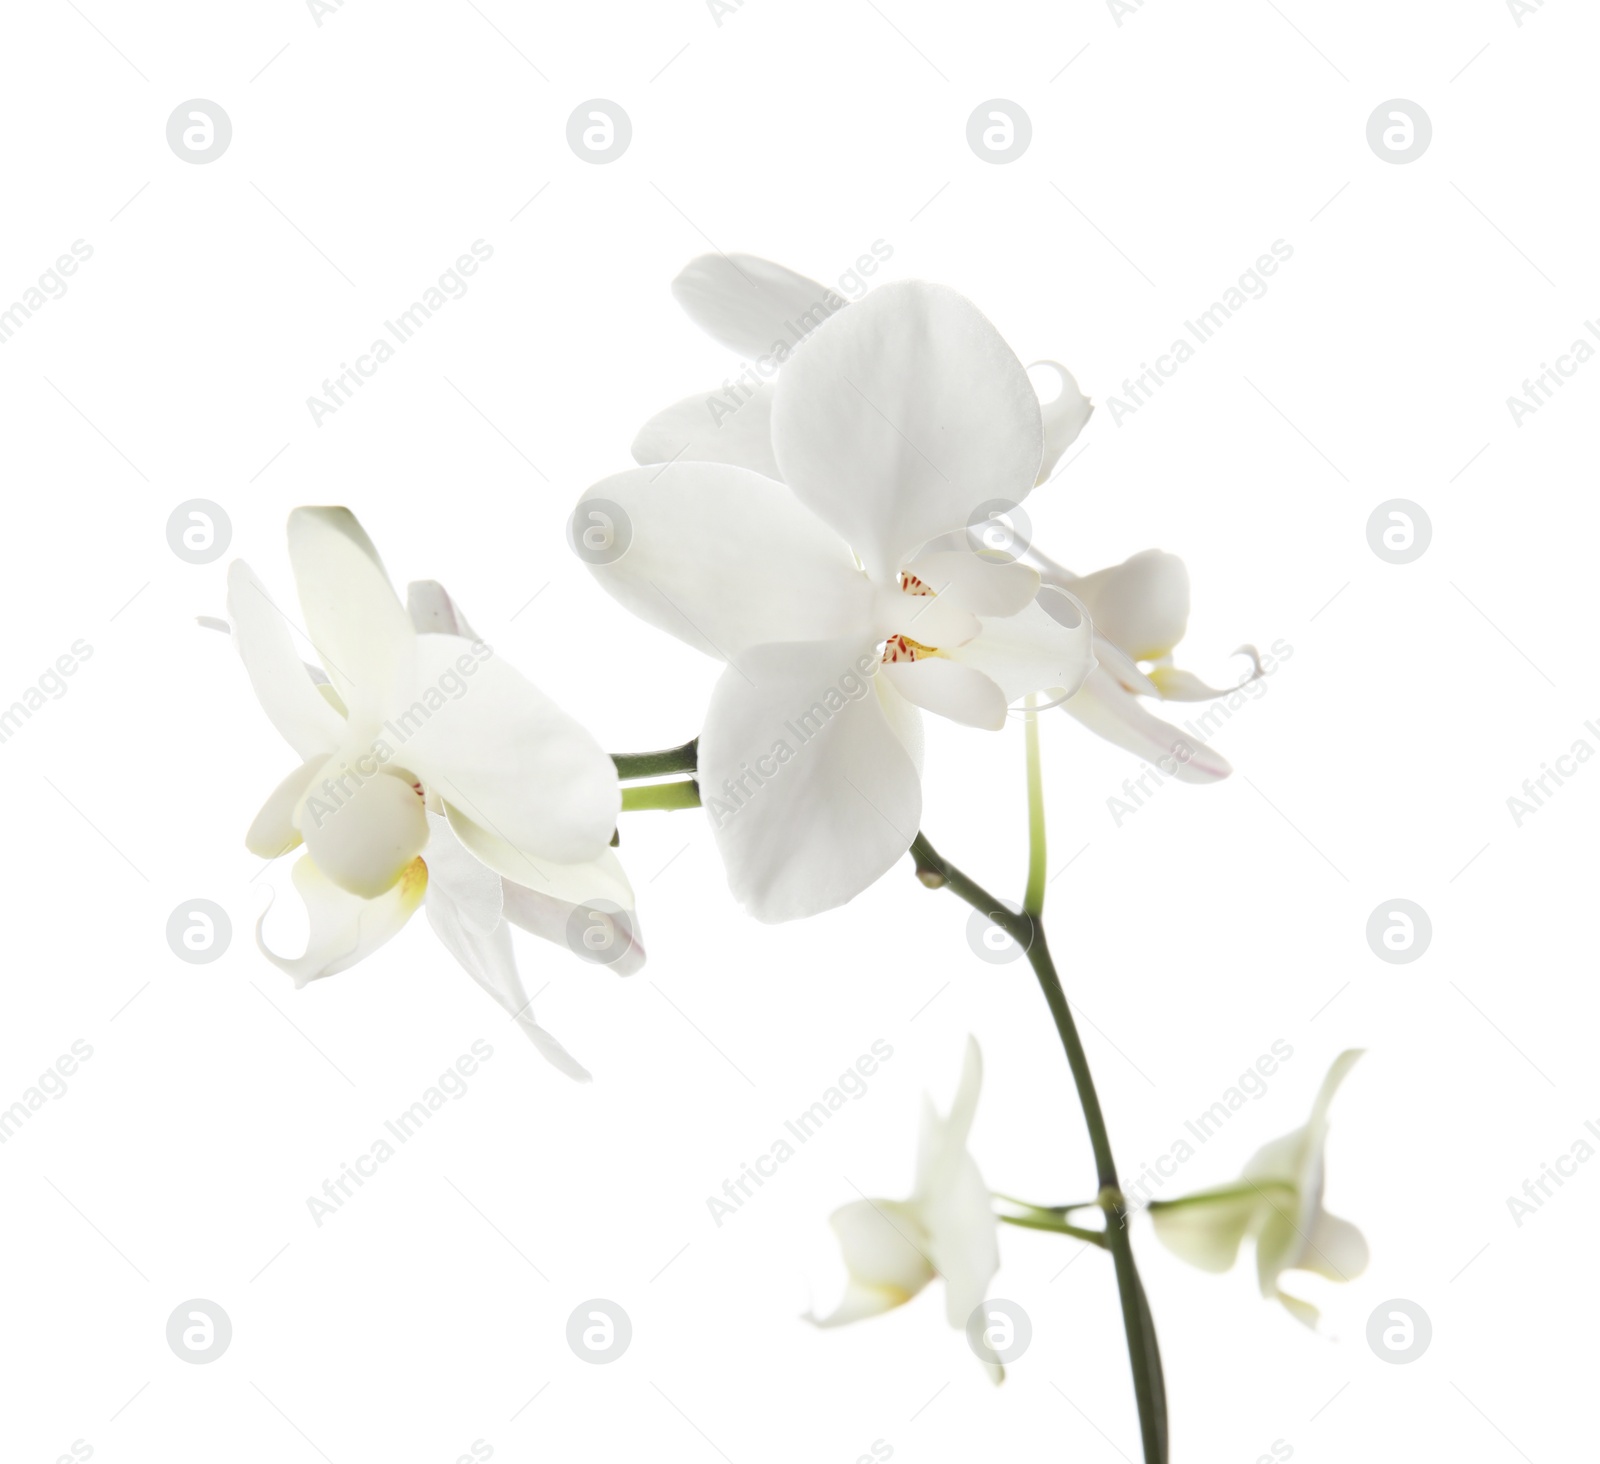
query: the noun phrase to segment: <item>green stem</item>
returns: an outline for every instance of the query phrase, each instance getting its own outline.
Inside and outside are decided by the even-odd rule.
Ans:
[[[1046,835],[1038,722],[1034,696],[1030,693],[1028,697],[1025,725],[1029,835],[1029,861],[1026,887],[1023,904],[1025,912],[1034,917],[1042,917],[1046,880]]]
[[[1062,1221],[1055,1220],[1043,1213],[1032,1215],[1013,1215],[997,1212],[997,1220],[1019,1227],[1067,1235],[1106,1249],[1107,1239],[1103,1232],[1071,1225]]]
[[[697,766],[697,737],[680,746],[658,752],[613,754],[612,758],[621,779],[626,780],[656,777],[679,772],[695,773]]]
[[[1134,1259],[1126,1220],[1128,1211],[1120,1189],[1108,1133],[1083,1046],[1048,948],[1041,918],[1028,912],[1016,915],[939,854],[920,832],[910,848],[921,880],[933,887],[945,886],[1011,936],[1023,948],[1046,999],[1067,1057],[1094,1153],[1102,1205],[1107,1214],[1105,1237],[1114,1262],[1143,1443],[1145,1464],[1167,1464],[1167,1426],[1163,1379],[1154,1330]]]
[[[622,791],[622,812],[632,812],[646,810],[675,810],[702,806],[697,783],[691,778],[625,787]]]
[[[1260,1198],[1275,1190],[1289,1196],[1295,1194],[1295,1187],[1287,1182],[1275,1180],[1247,1181],[1233,1185],[1221,1186],[1168,1200],[1152,1200],[1144,1207],[1150,1210],[1168,1210],[1244,1198]]]

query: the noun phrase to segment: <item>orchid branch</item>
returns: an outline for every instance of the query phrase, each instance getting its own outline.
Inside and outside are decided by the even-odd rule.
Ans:
[[[1022,947],[1041,986],[1067,1056],[1095,1156],[1101,1203],[1107,1214],[1105,1240],[1114,1261],[1135,1390],[1146,1464],[1166,1464],[1168,1453],[1164,1379],[1151,1315],[1138,1274],[1126,1223],[1127,1207],[1120,1188],[1108,1134],[1086,1055],[1047,944],[1041,916],[1025,910],[1016,915],[937,852],[921,832],[910,847],[921,882],[933,888],[945,887],[990,919]],[[1030,766],[1030,825],[1043,823],[1032,813],[1039,782],[1036,770]]]
[[[701,801],[697,782],[692,778],[671,780],[622,788],[621,811],[662,810],[668,811],[700,807]]]
[[[619,777],[624,781],[656,777],[683,772],[692,774],[696,771],[698,736],[677,747],[656,752],[611,754]]]
[[[1167,1464],[1168,1450],[1164,1380],[1153,1322],[1132,1251],[1127,1224],[1128,1209],[1121,1192],[1107,1130],[1086,1055],[1046,941],[1042,916],[1046,854],[1042,787],[1036,715],[1030,708],[1027,724],[1030,853],[1027,891],[1022,912],[1013,912],[936,851],[920,831],[910,846],[918,877],[929,888],[946,887],[1012,937],[1025,952],[1046,999],[1067,1056],[1095,1157],[1100,1192],[1096,1202],[1107,1216],[1103,1232],[1079,1228],[1046,1210],[1031,1210],[1025,1216],[998,1215],[1005,1223],[1071,1235],[1110,1250],[1114,1263],[1144,1448],[1145,1464]],[[612,755],[622,778],[645,778],[672,772],[696,773],[697,740],[666,752]],[[688,808],[699,804],[698,788],[692,778],[624,790],[623,810]]]

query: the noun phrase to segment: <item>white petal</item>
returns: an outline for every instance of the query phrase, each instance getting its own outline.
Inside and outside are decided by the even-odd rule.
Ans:
[[[415,631],[420,634],[435,633],[457,635],[474,642],[478,638],[455,603],[441,585],[434,581],[415,581],[408,586],[407,612]]]
[[[983,1298],[999,1264],[996,1220],[990,1191],[966,1147],[982,1085],[982,1057],[974,1037],[967,1037],[961,1078],[948,1117],[940,1117],[930,1102],[924,1100],[913,1207],[928,1238],[928,1255],[946,1283],[946,1313],[951,1326],[963,1327]]]
[[[752,362],[776,352],[780,360],[828,315],[844,306],[844,299],[828,287],[775,263],[747,254],[706,254],[693,259],[672,283],[673,295],[692,320],[711,336]]]
[[[276,729],[303,760],[331,753],[343,734],[343,720],[318,691],[292,641],[288,622],[244,561],[236,561],[229,567],[227,603],[235,643],[259,702]]]
[[[784,485],[726,464],[680,463],[661,468],[634,469],[594,485],[582,500],[606,499],[620,506],[630,520],[631,540],[623,555],[612,563],[590,565],[601,585],[635,615],[724,661],[758,644],[782,641],[819,640],[872,632],[876,594],[839,537],[805,509]]]
[[[1007,697],[995,681],[976,668],[943,655],[914,661],[885,664],[880,672],[903,698],[924,709],[964,725],[986,730],[999,730],[1005,725]]]
[[[594,860],[575,865],[533,859],[478,826],[455,809],[445,805],[453,832],[476,859],[502,875],[504,914],[515,925],[553,943],[574,950],[573,939],[600,923],[613,938],[626,942],[620,953],[606,952],[605,966],[613,975],[630,976],[644,967],[645,955],[632,888],[614,851],[607,848]],[[586,912],[575,923],[574,916],[580,910]]]
[[[360,762],[364,754],[332,755],[319,771],[323,775],[307,788],[294,812],[294,822],[319,870],[338,886],[361,898],[374,899],[398,882],[427,842],[428,832],[422,796],[405,774],[386,771],[375,761]]]
[[[928,1239],[913,1208],[903,1202],[864,1199],[842,1206],[829,1219],[839,1241],[850,1281],[842,1303],[826,1318],[809,1317],[819,1327],[833,1327],[880,1313],[909,1300],[933,1279],[935,1271],[926,1253]]]
[[[1338,1282],[1346,1282],[1357,1278],[1366,1270],[1370,1257],[1369,1248],[1362,1233],[1355,1225],[1323,1210],[1318,1213],[1294,1268],[1316,1273]]]
[[[636,462],[646,465],[683,461],[715,462],[744,467],[772,480],[780,477],[771,446],[771,387],[763,382],[746,396],[746,390],[736,390],[738,405],[729,401],[725,392],[717,390],[685,398],[653,416],[638,433],[630,449]]]
[[[985,501],[1020,502],[1034,484],[1042,452],[1042,428],[1037,398],[1023,368],[998,333],[970,302],[943,286],[901,281],[884,285],[818,329],[778,377],[773,410],[773,447],[786,483],[856,549],[874,578],[887,583],[915,548],[947,530],[962,528]]]
[[[349,510],[341,507],[301,507],[289,514],[289,551],[309,636],[336,690],[356,721],[383,717],[410,668],[414,632],[369,538]]]
[[[983,552],[975,547],[951,549],[922,550],[905,568],[935,590],[941,598],[947,596],[979,616],[1014,616],[1035,598],[1041,583],[1038,571],[1007,556]]]
[[[1041,402],[1041,413],[1044,426],[1044,452],[1038,476],[1038,483],[1046,481],[1062,456],[1080,434],[1094,410],[1092,403],[1084,396],[1072,374],[1058,362],[1044,360],[1032,364],[1028,370],[1046,369],[1057,378],[1058,392],[1047,402]]]
[[[287,775],[269,796],[247,831],[245,842],[250,852],[263,859],[275,859],[299,846],[302,841],[301,833],[294,823],[294,815],[307,789],[327,760],[323,757],[314,757]]]
[[[1071,596],[1045,585],[1035,600],[1014,616],[984,618],[980,636],[948,653],[951,659],[979,671],[1000,687],[1006,703],[1013,703],[1031,693],[1049,690],[1060,700],[1077,693],[1094,667],[1093,638],[1090,622]]]
[[[425,905],[428,920],[442,944],[475,981],[505,1009],[551,1063],[574,1080],[587,1081],[591,1076],[532,1015],[531,1004],[516,966],[509,927],[502,915],[502,879],[480,863],[459,844],[442,815],[430,814],[431,836],[426,856],[430,873]]]
[[[1157,1237],[1179,1257],[1203,1270],[1220,1273],[1233,1267],[1244,1235],[1257,1223],[1266,1204],[1260,1193],[1237,1193],[1237,1186],[1224,1186],[1217,1199],[1207,1199],[1205,1191],[1176,1203],[1156,1203],[1148,1208]]]
[[[899,587],[880,587],[876,588],[873,630],[878,636],[904,635],[924,646],[944,648],[963,645],[981,633],[981,624],[977,616],[960,604],[952,594],[909,594]]]
[[[924,765],[925,735],[920,710],[894,690],[888,679],[881,676],[874,677],[873,685],[881,708],[892,729],[902,744],[920,777]]]
[[[1346,1049],[1336,1057],[1324,1079],[1315,1098],[1308,1126],[1321,1135],[1326,1127],[1328,1111],[1339,1088],[1354,1066],[1364,1053],[1364,1049]]]
[[[485,645],[450,635],[417,636],[411,705],[396,713],[384,727],[396,761],[414,771],[429,789],[487,831],[536,859],[573,863],[595,858],[609,843],[620,807],[620,789],[614,764],[589,733]]]
[[[1126,691],[1105,668],[1096,667],[1077,694],[1062,707],[1097,735],[1145,759],[1163,775],[1176,777],[1179,781],[1200,784],[1228,777],[1232,766],[1206,745],[1144,710],[1134,695]]]
[[[294,979],[297,986],[348,969],[392,938],[424,899],[429,874],[421,858],[413,861],[401,879],[379,897],[367,901],[340,888],[325,876],[306,855],[294,864],[291,878],[306,907],[310,932],[304,954],[297,958],[280,957],[266,946],[262,932],[270,907],[264,911],[256,927],[257,944],[265,956]]]
[[[962,1328],[987,1294],[989,1285],[999,1268],[998,1226],[989,1189],[970,1154],[963,1152],[943,1184],[933,1193],[917,1201],[917,1211],[929,1236],[928,1255],[946,1284],[946,1317],[952,1327]]]
[[[871,689],[879,655],[869,643],[827,643],[756,647],[723,673],[710,701],[699,746],[700,786],[733,893],[758,919],[771,923],[813,915],[848,902],[883,874],[907,851],[920,823],[921,793],[916,767]]]
[[[1169,654],[1185,634],[1190,601],[1188,573],[1181,558],[1158,550],[1146,550],[1134,555],[1120,565],[1072,579],[1063,586],[1087,605],[1097,631],[1115,643],[1137,661],[1157,660]]]
[[[506,882],[506,918],[519,927],[554,943],[575,950],[574,939],[582,940],[589,931],[601,944],[589,948],[603,950],[604,958],[584,952],[586,958],[603,964],[606,971],[617,976],[631,976],[643,969],[647,958],[639,926],[639,918],[628,903],[616,899],[607,902],[618,907],[617,912],[595,903],[595,896],[577,900],[563,900],[538,889]],[[559,866],[564,871],[597,868],[598,864],[589,866]],[[572,882],[581,885],[590,881],[574,873]],[[574,914],[582,910],[581,920],[574,922]]]

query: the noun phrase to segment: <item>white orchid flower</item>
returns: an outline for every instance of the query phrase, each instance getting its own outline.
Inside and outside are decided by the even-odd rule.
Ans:
[[[1339,1054],[1322,1083],[1306,1126],[1264,1145],[1245,1167],[1241,1181],[1170,1201],[1154,1201],[1148,1206],[1158,1237],[1180,1257],[1207,1271],[1222,1272],[1232,1268],[1244,1237],[1254,1237],[1261,1295],[1280,1301],[1295,1318],[1314,1329],[1320,1316],[1315,1306],[1282,1290],[1278,1281],[1286,1270],[1313,1272],[1339,1283],[1355,1279],[1365,1270],[1370,1255],[1360,1229],[1323,1208],[1328,1110],[1336,1090],[1362,1053],[1356,1048]]]
[[[739,465],[689,461],[632,470],[596,484],[579,504],[573,522],[620,507],[632,533],[622,557],[590,567],[605,588],[633,613],[727,663],[707,712],[698,748],[701,792],[737,897],[761,920],[773,922],[814,915],[852,899],[901,858],[916,834],[921,815],[919,707],[984,730],[1003,727],[1009,705],[1038,690],[1076,691],[1093,666],[1089,621],[1071,594],[1041,586],[1039,571],[976,547],[924,547],[969,524],[986,503],[1021,501],[1037,478],[1044,433],[1038,403],[1020,362],[974,305],[943,286],[888,284],[818,326],[784,368],[773,394],[770,441],[783,483]]]
[[[1074,575],[1026,540],[1012,536],[1002,520],[986,531],[995,550],[1024,560],[1040,571],[1044,585],[1071,592],[1087,606],[1094,622],[1096,666],[1075,696],[1063,702],[1067,711],[1096,734],[1143,758],[1180,781],[1199,784],[1217,781],[1232,773],[1228,762],[1206,744],[1147,712],[1137,698],[1144,696],[1170,701],[1205,701],[1229,694],[1172,665],[1173,650],[1186,632],[1190,583],[1181,559],[1154,549],[1135,555],[1123,564],[1083,576]],[[684,461],[723,462],[782,479],[771,442],[772,384],[780,368],[822,321],[848,303],[827,286],[757,256],[707,254],[692,260],[673,282],[673,293],[695,324],[752,363],[721,387],[683,399],[652,418],[634,439],[634,460],[645,465]],[[1088,422],[1094,408],[1064,365],[1044,359],[1029,367],[1055,377],[1056,392],[1041,404],[1045,444],[1037,482],[1044,483]],[[942,547],[963,547],[960,535]],[[1252,647],[1239,651],[1249,655],[1260,666]]]
[[[849,303],[832,288],[773,262],[747,254],[706,254],[693,259],[672,283],[672,292],[689,317],[708,334],[741,356],[747,364],[720,387],[680,400],[656,415],[639,431],[631,450],[637,463],[649,465],[683,460],[717,462],[746,467],[774,479],[783,477],[772,448],[773,383],[781,368],[823,322]],[[1045,360],[1029,366],[1051,373],[1058,387],[1048,400],[1040,399],[1045,440],[1035,481],[1044,483],[1094,411],[1069,371],[1057,362]]]
[[[990,1193],[967,1146],[982,1081],[981,1053],[975,1040],[969,1035],[961,1078],[948,1117],[941,1118],[928,1098],[924,1099],[913,1192],[908,1200],[861,1199],[835,1210],[829,1221],[838,1238],[849,1279],[840,1305],[826,1317],[807,1316],[818,1327],[833,1327],[885,1312],[910,1300],[937,1276],[945,1282],[945,1315],[951,1326],[962,1330],[985,1299],[990,1282],[999,1268],[998,1229]],[[1002,1374],[998,1364],[987,1364],[998,1382]]]
[[[1140,695],[1177,702],[1211,701],[1234,689],[1210,687],[1199,677],[1172,664],[1174,651],[1186,632],[1190,603],[1189,576],[1179,557],[1156,549],[1139,552],[1119,565],[1079,577],[1031,546],[1023,557],[1040,570],[1043,583],[1070,592],[1088,608],[1094,625],[1097,665],[1080,690],[1063,704],[1065,710],[1096,734],[1158,766],[1162,773],[1187,783],[1210,783],[1227,777],[1233,769],[1224,758],[1199,740],[1149,713],[1138,703]],[[1236,652],[1252,659],[1252,681],[1263,673],[1255,647],[1245,645]]]
[[[257,944],[298,985],[348,969],[394,936],[422,903],[443,944],[559,1068],[580,1079],[588,1075],[532,1017],[511,950],[508,920],[555,941],[565,941],[572,912],[579,907],[632,909],[632,893],[610,844],[621,794],[613,763],[585,731],[472,633],[441,588],[428,582],[411,586],[409,613],[395,594],[374,548],[354,516],[342,508],[299,508],[289,516],[289,547],[309,639],[327,673],[304,665],[294,648],[288,621],[242,560],[230,568],[228,603],[233,636],[262,707],[302,761],[268,798],[245,838],[252,852],[271,860],[305,845],[291,877],[307,908],[310,938],[302,956],[284,957],[267,947],[258,921]],[[625,973],[643,961],[630,920],[614,925],[628,945],[611,968]]]

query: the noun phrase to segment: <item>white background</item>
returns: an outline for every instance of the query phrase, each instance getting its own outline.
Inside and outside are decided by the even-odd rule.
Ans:
[[[1593,13],[1553,0],[1519,27],[1503,3],[1148,3],[1118,26],[1104,5],[750,2],[718,27],[702,4],[348,3],[318,26],[302,4],[47,4],[7,12],[0,304],[16,298],[77,238],[94,257],[1,348],[8,611],[0,699],[9,704],[80,637],[94,655],[0,751],[9,805],[0,1105],[82,1038],[95,1055],[0,1151],[5,1459],[46,1464],[80,1441],[105,1461],[455,1461],[479,1439],[504,1458],[854,1461],[880,1439],[902,1460],[1137,1457],[1137,1434],[1109,1263],[1065,1239],[1007,1230],[994,1292],[1028,1308],[1035,1342],[998,1391],[944,1320],[938,1286],[896,1314],[824,1335],[799,1319],[840,1284],[826,1217],[841,1202],[907,1188],[920,1093],[947,1103],[970,1030],[989,1066],[972,1144],[990,1184],[1046,1202],[1088,1197],[1094,1170],[1055,1035],[1024,964],[986,966],[967,949],[965,907],[897,870],[848,908],[796,927],[762,928],[733,906],[702,814],[630,815],[622,835],[652,962],[625,982],[529,940],[520,949],[539,1015],[597,1075],[581,1088],[548,1068],[416,922],[363,967],[296,994],[249,937],[282,868],[261,871],[241,835],[290,758],[258,710],[228,642],[192,618],[221,612],[227,559],[243,555],[288,604],[283,518],[296,503],[348,503],[397,575],[450,585],[483,635],[618,750],[668,746],[693,734],[717,668],[614,607],[564,545],[563,521],[584,486],[620,468],[643,418],[739,366],[677,312],[667,282],[707,248],[759,252],[831,283],[879,238],[894,248],[882,278],[929,277],[970,294],[1025,359],[1060,358],[1101,405],[1065,474],[1028,503],[1039,541],[1078,571],[1157,545],[1185,556],[1196,598],[1183,664],[1218,679],[1239,641],[1288,641],[1294,654],[1215,741],[1239,772],[1215,788],[1167,787],[1118,827],[1106,804],[1138,764],[1056,712],[1043,725],[1052,842],[1049,917],[1125,1173],[1160,1154],[1277,1038],[1296,1055],[1172,1187],[1226,1180],[1262,1141],[1300,1125],[1326,1065],[1345,1045],[1369,1048],[1335,1105],[1328,1198],[1372,1243],[1367,1275],[1320,1291],[1330,1342],[1257,1297],[1250,1268],[1205,1276],[1135,1235],[1167,1361],[1176,1460],[1250,1462],[1282,1440],[1301,1461],[1576,1458],[1591,1343],[1599,1163],[1585,1166],[1519,1228],[1505,1202],[1600,1117],[1593,1084],[1592,763],[1519,828],[1505,799],[1589,731],[1596,363],[1517,427],[1505,403],[1595,312]],[[932,727],[925,830],[974,875],[1015,897],[1025,864],[1021,726],[995,735]],[[896,1053],[857,1100],[719,1230],[705,1201],[879,1037]],[[495,1048],[470,1089],[319,1229],[305,1202],[479,1037]],[[350,404],[315,426],[304,401],[478,238],[494,258]],[[1118,424],[1103,403],[1279,238],[1294,258],[1152,402]],[[167,514],[195,496],[221,502],[234,524],[229,556],[195,568],[166,547]],[[618,1363],[586,1366],[565,1345],[566,1316],[590,1296],[625,1306],[635,1339]],[[167,914],[197,896],[229,910],[235,939],[216,964],[186,966],[165,945]],[[1427,908],[1434,941],[1414,965],[1380,963],[1363,936],[1373,906],[1400,896]],[[980,162],[964,141],[968,113],[993,96],[1028,109],[1033,146],[1007,167]],[[635,138],[618,162],[586,165],[565,144],[567,114],[593,96],[627,108]],[[1424,505],[1435,537],[1420,561],[1395,568],[1367,548],[1367,515],[1393,496]],[[197,1368],[168,1350],[166,1317],[192,1296],[219,1302],[235,1327],[228,1354]],[[1427,1310],[1435,1338],[1419,1362],[1389,1366],[1364,1341],[1368,1314],[1395,1296]],[[198,96],[232,116],[232,147],[205,167],[179,161],[164,138],[171,110]],[[1366,118],[1396,96],[1427,109],[1432,148],[1405,167],[1373,155]],[[292,894],[273,927],[293,943]]]

